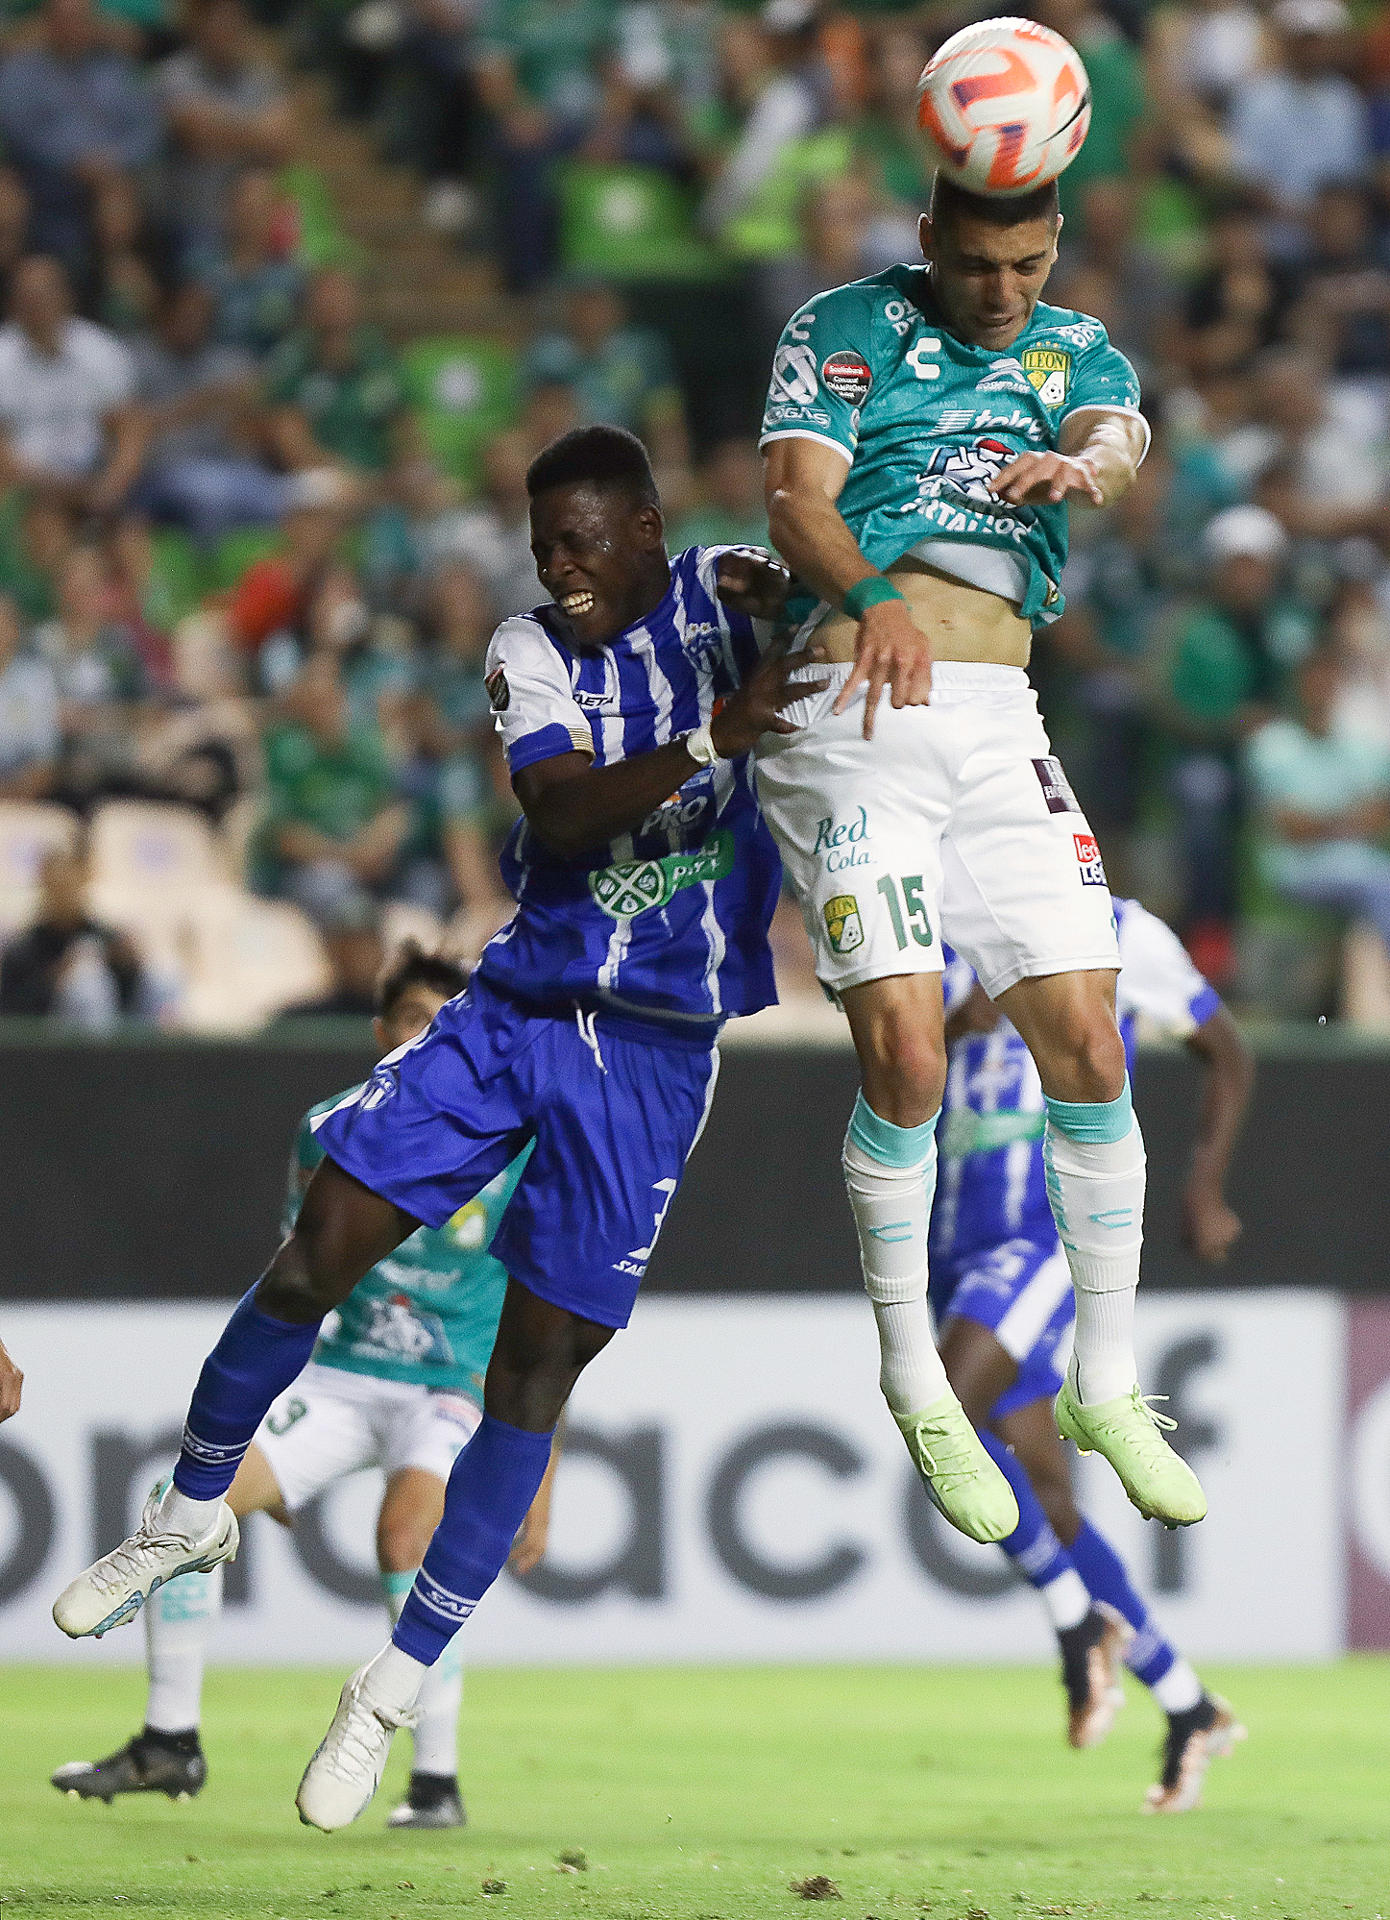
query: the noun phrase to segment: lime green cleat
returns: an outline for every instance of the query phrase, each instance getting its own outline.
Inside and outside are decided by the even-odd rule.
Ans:
[[[1011,1487],[981,1442],[953,1392],[916,1415],[894,1417],[933,1504],[959,1531],[982,1544],[996,1543],[1009,1536],[1019,1525],[1018,1507]]]
[[[1082,1452],[1099,1452],[1114,1468],[1130,1500],[1145,1517],[1158,1519],[1170,1528],[1195,1524],[1207,1515],[1207,1501],[1195,1473],[1164,1439],[1162,1429],[1175,1430],[1176,1422],[1155,1411],[1136,1385],[1129,1395],[1090,1406],[1081,1405],[1068,1378],[1057,1397],[1054,1410],[1060,1434],[1073,1440]]]

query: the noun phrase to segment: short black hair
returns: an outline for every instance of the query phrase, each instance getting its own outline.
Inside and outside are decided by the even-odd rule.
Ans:
[[[467,971],[457,962],[438,952],[428,952],[415,939],[406,939],[401,944],[380,977],[376,991],[376,1010],[379,1018],[390,1018],[406,991],[419,984],[451,1000],[464,990],[468,979]]]
[[[530,498],[561,486],[585,484],[601,489],[627,492],[636,502],[660,506],[656,485],[646,448],[637,436],[622,428],[609,425],[593,425],[570,430],[543,449],[530,464],[525,479]]]
[[[1000,228],[1005,228],[1040,220],[1056,221],[1060,212],[1056,180],[1019,195],[981,195],[960,187],[939,170],[934,177],[928,215],[934,224],[964,218],[975,219]]]

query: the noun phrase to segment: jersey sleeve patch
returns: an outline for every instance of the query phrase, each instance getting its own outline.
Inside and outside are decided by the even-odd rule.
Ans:
[[[543,628],[533,619],[524,616],[507,620],[498,628],[489,647],[484,676],[495,720],[511,774],[545,759],[577,750],[593,754],[592,734],[584,714],[574,698],[567,665]]]
[[[870,351],[873,316],[859,289],[837,289],[812,301],[789,320],[776,351],[762,429],[761,445],[780,438],[805,437],[825,442],[852,458],[858,442],[859,412],[874,382]]]
[[[827,356],[821,365],[820,378],[826,389],[837,398],[855,407],[861,407],[868,395],[873,382],[872,371],[863,355],[853,349],[843,349]]]

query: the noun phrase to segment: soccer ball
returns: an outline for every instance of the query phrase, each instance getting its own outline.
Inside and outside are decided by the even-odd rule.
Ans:
[[[1055,179],[1072,162],[1086,137],[1091,115],[1090,84],[1079,55],[1061,35],[1030,20],[998,17],[969,26],[947,39],[924,69],[918,88],[918,121],[941,171],[958,186],[983,195],[1024,194]]]

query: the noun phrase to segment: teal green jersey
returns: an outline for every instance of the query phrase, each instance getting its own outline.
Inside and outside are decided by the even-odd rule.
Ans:
[[[846,454],[853,463],[837,506],[872,565],[883,570],[924,541],[961,542],[1019,556],[1020,613],[1035,624],[1055,619],[1065,604],[1058,584],[1067,552],[1067,506],[1011,506],[988,492],[988,482],[1023,452],[1056,450],[1063,421],[1089,407],[1138,413],[1139,385],[1132,366],[1109,342],[1104,326],[1083,314],[1040,304],[1012,348],[1000,353],[966,344],[949,333],[934,303],[928,269],[901,265],[817,296],[790,319],[776,352],[761,445],[789,436],[817,439]]]
[[[327,1324],[312,1356],[315,1362],[385,1379],[462,1392],[481,1405],[484,1378],[496,1335],[508,1276],[487,1250],[531,1152],[529,1147],[440,1229],[421,1227],[360,1281]],[[323,1158],[313,1123],[350,1096],[346,1092],[313,1107],[300,1124],[292,1157],[284,1231],[293,1226],[310,1175]]]

